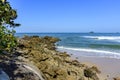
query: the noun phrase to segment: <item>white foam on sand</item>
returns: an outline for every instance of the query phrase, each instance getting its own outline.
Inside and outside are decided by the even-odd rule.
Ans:
[[[120,59],[120,53],[108,51],[103,50],[89,49],[85,48],[87,49],[83,48],[74,48],[61,46],[56,47],[59,49],[57,50],[67,51],[65,52],[71,51],[76,51],[79,55],[84,56],[90,57],[88,56],[92,57],[90,56],[95,57],[102,57],[113,58]],[[75,52],[73,52],[73,53],[74,53]],[[82,53],[83,52],[85,53]]]
[[[60,46],[59,46],[57,47],[59,51],[64,51],[69,53],[73,55],[70,56],[74,59],[76,59],[81,62],[86,64],[87,62],[87,65],[91,66],[91,65],[93,66],[94,65],[98,67],[101,72],[101,73],[100,77],[103,78],[104,79],[99,79],[102,80],[104,80],[105,77],[105,79],[109,80],[113,80],[113,77],[115,77],[119,76],[120,70],[119,72],[120,64],[120,53],[118,53],[107,51],[100,50],[90,49],[73,48],[66,47]],[[91,53],[93,57],[89,56],[89,53],[91,56]],[[97,55],[97,56],[95,55],[96,53]],[[87,56],[84,56],[85,55]]]

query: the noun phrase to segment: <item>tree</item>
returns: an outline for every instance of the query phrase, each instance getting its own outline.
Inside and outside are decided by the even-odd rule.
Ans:
[[[17,45],[17,41],[15,35],[14,37],[15,32],[14,28],[17,26],[21,25],[16,23],[13,21],[17,18],[17,14],[16,10],[12,9],[12,8],[9,3],[9,2],[6,1],[8,0],[0,0],[0,51],[6,50],[7,51],[12,51],[15,46]]]

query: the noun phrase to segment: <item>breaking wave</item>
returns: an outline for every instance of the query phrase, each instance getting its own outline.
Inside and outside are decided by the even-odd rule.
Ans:
[[[108,40],[113,41],[120,42],[120,36],[83,36],[84,38],[88,38],[101,40]]]
[[[95,56],[100,57],[104,57],[113,58],[120,59],[120,53],[108,51],[102,50],[93,49],[89,49],[85,48],[87,49],[83,48],[75,48],[67,47],[59,46],[56,48],[61,49],[66,51],[70,51],[68,50],[73,51],[87,52],[94,57]],[[86,56],[90,57],[89,56],[88,53]],[[85,55],[85,54],[84,53],[84,55]]]

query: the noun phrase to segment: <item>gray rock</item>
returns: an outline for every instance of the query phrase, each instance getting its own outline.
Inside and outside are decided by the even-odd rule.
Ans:
[[[8,75],[1,69],[0,70],[0,80],[10,80]]]

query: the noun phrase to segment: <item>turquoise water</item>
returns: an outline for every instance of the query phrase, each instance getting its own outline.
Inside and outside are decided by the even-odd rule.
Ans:
[[[87,33],[17,33],[16,36],[23,37],[21,36],[26,35],[33,36],[31,35],[46,36],[50,36],[57,37],[61,39],[62,40],[57,43],[55,44],[57,44],[57,48],[60,50],[66,51],[75,52],[80,54],[80,52],[84,53],[88,53],[86,54],[81,54],[81,56],[91,56],[95,57],[93,56],[102,57],[116,58],[120,58],[120,33],[93,33],[95,34]]]

